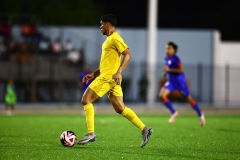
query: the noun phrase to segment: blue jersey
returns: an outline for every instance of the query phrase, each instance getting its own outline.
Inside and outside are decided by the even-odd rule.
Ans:
[[[180,59],[176,54],[171,57],[165,57],[165,65],[167,66],[171,69],[175,69],[179,68],[182,64]],[[178,81],[180,79],[185,79],[185,77],[184,73],[180,73],[168,72],[168,77],[170,82]]]
[[[89,71],[85,72],[87,71],[84,71],[80,72],[79,78],[81,82],[82,80],[87,74],[92,73]],[[84,82],[82,88],[82,89],[83,94],[88,87],[92,81],[91,79],[90,81],[87,82],[89,83]]]
[[[177,90],[185,97],[186,97],[190,95],[189,92],[186,82],[185,75],[184,73],[180,73],[168,72],[168,76],[169,80],[164,84],[164,88],[168,89],[171,92],[175,91],[173,90]],[[176,69],[180,67],[182,64],[180,59],[176,54],[171,57],[165,57],[165,65],[169,67],[171,69]]]

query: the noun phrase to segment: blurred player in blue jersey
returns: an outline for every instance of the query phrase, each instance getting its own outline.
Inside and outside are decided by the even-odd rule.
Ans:
[[[178,58],[177,52],[178,46],[173,42],[169,42],[166,47],[166,53],[164,71],[163,79],[166,79],[168,75],[168,80],[161,89],[159,95],[161,99],[165,105],[170,111],[171,112],[171,116],[169,120],[169,123],[173,123],[178,115],[178,113],[172,105],[168,98],[168,95],[175,90],[177,90],[181,93],[183,97],[185,97],[194,110],[196,111],[200,119],[200,122],[201,126],[204,126],[206,122],[205,119],[204,114],[200,109],[197,103],[190,94],[189,91],[187,84],[186,85],[186,80],[184,72],[184,68],[179,57]]]

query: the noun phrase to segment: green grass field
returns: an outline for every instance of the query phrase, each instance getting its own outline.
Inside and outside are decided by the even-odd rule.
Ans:
[[[139,160],[176,159],[231,159],[233,160],[240,159],[240,116],[229,116],[220,115],[216,116],[212,115],[206,116],[207,120],[207,125],[201,129],[199,124],[199,120],[196,116],[190,115],[180,116],[175,124],[167,124],[168,116],[146,115],[140,115],[141,119],[148,125],[154,128],[154,132],[149,143],[144,149],[140,148],[141,139],[141,135],[139,130],[125,119],[117,115],[97,115],[95,119],[95,128],[98,138],[96,142],[81,146],[76,145],[70,148],[62,146],[59,140],[60,133],[65,130],[73,130],[77,135],[78,139],[82,138],[86,132],[85,117],[81,115],[17,115],[9,117],[5,116],[0,116],[0,159],[6,160],[9,159],[19,159],[23,160],[38,159],[67,159],[116,160],[120,159]]]

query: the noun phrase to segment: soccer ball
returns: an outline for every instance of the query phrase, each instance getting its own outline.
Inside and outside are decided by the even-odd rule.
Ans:
[[[77,138],[74,132],[72,131],[65,131],[61,134],[60,138],[60,142],[61,142],[63,146],[67,147],[71,147],[75,145],[77,140]]]

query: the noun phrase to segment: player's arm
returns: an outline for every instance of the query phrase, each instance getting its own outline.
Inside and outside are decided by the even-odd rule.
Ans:
[[[182,64],[179,64],[178,68],[169,68],[168,66],[164,66],[164,71],[167,72],[179,73],[183,73],[184,72],[184,68]]]
[[[90,80],[96,77],[100,74],[100,70],[98,69],[96,70],[95,71],[91,73],[86,75],[82,80],[82,83],[88,82]]]
[[[128,65],[131,58],[131,54],[129,49],[127,49],[122,52],[123,58],[122,62],[117,72],[117,74],[116,72],[113,76],[114,81],[115,80],[118,85],[120,84],[122,76],[121,75],[124,70]]]
[[[167,72],[164,72],[161,78],[162,81],[167,81]]]

